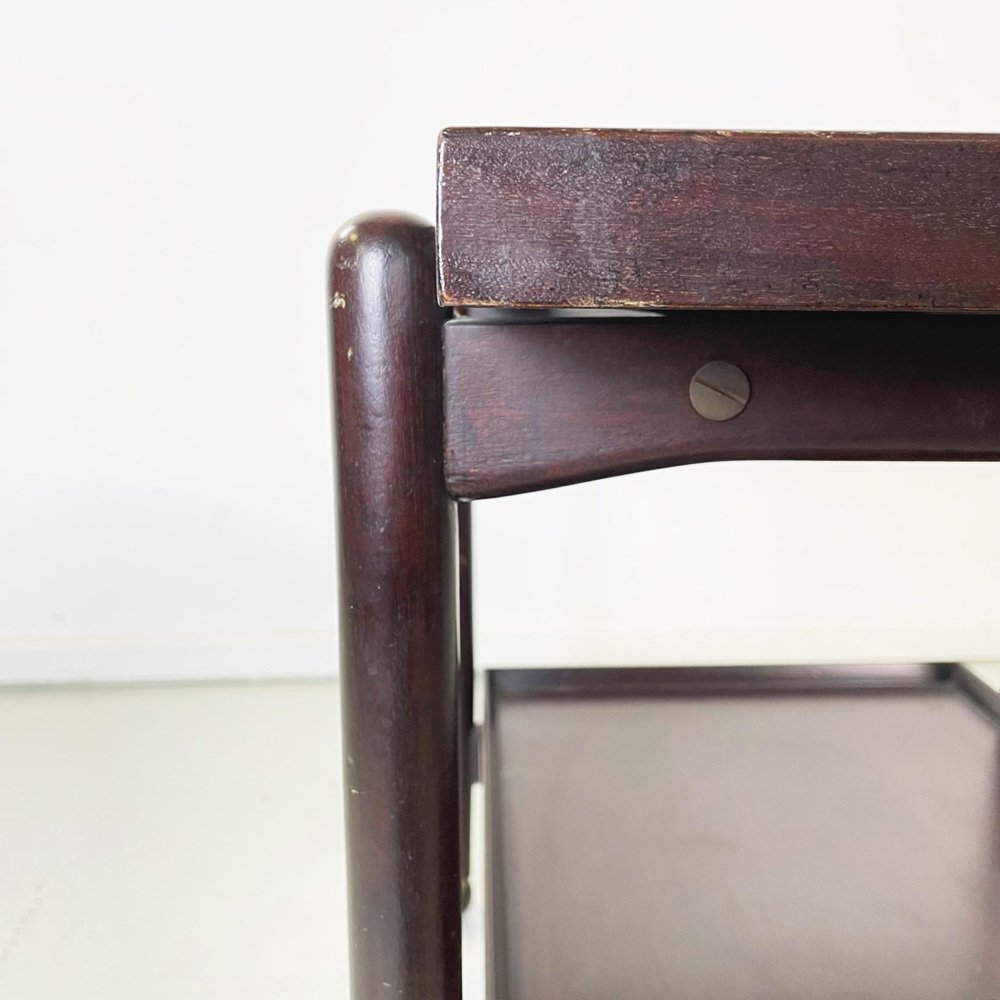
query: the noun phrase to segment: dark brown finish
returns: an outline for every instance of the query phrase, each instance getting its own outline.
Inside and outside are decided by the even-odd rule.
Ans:
[[[438,263],[442,301],[464,307],[466,318],[446,324],[436,300],[434,230],[406,216],[364,216],[339,233],[331,255],[329,292],[337,433],[342,700],[353,1000],[461,1000],[460,901],[468,889],[470,782],[478,777],[472,710],[471,521],[468,500],[687,462],[747,459],[1000,459],[1000,319],[922,314],[1000,312],[1000,137],[452,130],[441,139]],[[495,1000],[781,997],[976,1000],[1000,996],[1000,789],[996,692],[957,667],[905,665],[895,667],[514,672],[494,677],[487,726],[489,949]],[[686,308],[687,313],[600,316],[599,305]],[[544,312],[546,306],[586,306],[588,318]]]
[[[812,694],[867,691],[938,690],[942,684],[968,676],[965,668],[955,664],[882,663],[878,664],[818,664],[755,666],[592,668],[501,669],[488,671],[488,689],[492,700],[510,698],[601,698],[771,694]]]
[[[562,320],[544,324],[454,320],[445,325],[446,476],[454,496],[480,498],[566,484],[604,476],[693,462],[748,459],[1000,459],[1000,406],[996,405],[1000,370],[1000,321],[992,317],[953,317],[904,314],[690,313],[635,319]],[[745,411],[725,422],[706,421],[694,411],[689,396],[690,379],[707,361],[725,360],[743,369],[753,389]]]
[[[667,670],[503,672],[491,676],[487,733],[488,939],[493,1000],[621,997],[630,1000],[802,1000],[877,997],[881,1000],[994,1000],[1000,993],[1000,766],[997,720],[971,706],[942,668],[893,667],[878,685],[876,667],[864,672],[870,686],[852,690],[850,671],[829,670],[811,692],[808,669],[687,670],[678,679]]]
[[[534,129],[448,129],[441,135],[439,152],[439,276],[442,302],[457,305],[691,308],[1000,311],[1000,135],[688,132]]]
[[[1000,718],[1000,692],[972,670],[961,668],[956,671],[955,682],[975,702],[990,716]]]
[[[354,1000],[458,1000],[461,994],[458,727],[456,632],[456,527],[454,505],[444,492],[442,468],[441,313],[435,301],[432,229],[402,215],[365,216],[344,228],[334,243],[329,270],[339,487],[341,665],[352,987]]]
[[[458,503],[457,508],[458,515],[459,597],[459,683],[458,687],[461,815],[461,864],[463,909],[471,899],[470,875],[471,801],[471,788],[476,776],[474,736],[474,661],[472,583],[472,516],[470,503]]]

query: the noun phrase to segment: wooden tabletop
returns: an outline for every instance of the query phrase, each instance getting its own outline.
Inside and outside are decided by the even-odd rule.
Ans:
[[[871,310],[1000,312],[1000,135],[975,134],[797,133],[462,128],[443,131],[439,148],[438,272],[441,302],[453,306]]]

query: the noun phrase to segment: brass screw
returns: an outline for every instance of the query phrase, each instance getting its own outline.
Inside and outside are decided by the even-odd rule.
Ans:
[[[708,420],[725,421],[734,418],[743,411],[750,399],[750,383],[745,373],[735,365],[722,361],[713,361],[702,366],[694,375],[689,386],[689,396],[692,406],[698,414]]]

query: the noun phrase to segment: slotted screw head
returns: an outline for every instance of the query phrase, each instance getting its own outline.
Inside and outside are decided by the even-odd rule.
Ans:
[[[743,411],[750,399],[750,383],[745,373],[735,365],[722,361],[713,361],[704,365],[694,374],[689,387],[689,395],[692,406],[700,416],[713,421],[724,421],[734,418]]]

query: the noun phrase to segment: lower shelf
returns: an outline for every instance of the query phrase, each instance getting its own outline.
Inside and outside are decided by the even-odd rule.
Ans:
[[[489,977],[493,1000],[846,1000],[996,1000],[1000,995],[1000,735],[993,693],[962,668],[898,665],[879,668],[738,668],[494,671],[489,679],[484,772],[487,806],[487,902]]]

